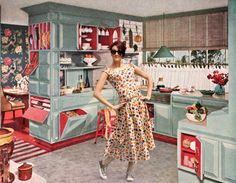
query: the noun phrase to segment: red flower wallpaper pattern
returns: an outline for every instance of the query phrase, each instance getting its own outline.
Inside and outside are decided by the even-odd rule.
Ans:
[[[20,81],[23,77],[21,73],[22,73],[25,67],[28,62],[28,26],[12,25],[6,24],[2,24],[1,27],[1,54],[2,58],[1,75],[1,83],[2,87],[13,87],[17,85],[17,81]]]

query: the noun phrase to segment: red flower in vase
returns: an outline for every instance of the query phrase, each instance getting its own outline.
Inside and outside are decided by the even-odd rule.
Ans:
[[[212,80],[213,83],[218,84],[222,86],[226,85],[228,81],[228,73],[219,73],[218,69],[217,71],[216,69],[214,72],[213,70],[213,74],[210,74],[206,77],[211,80]]]

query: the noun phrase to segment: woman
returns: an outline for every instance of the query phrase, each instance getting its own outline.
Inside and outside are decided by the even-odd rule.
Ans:
[[[100,79],[98,82],[93,95],[101,102],[110,108],[117,111],[116,122],[112,128],[112,132],[106,144],[106,146],[103,160],[99,161],[99,171],[102,179],[107,179],[106,170],[107,166],[113,159],[128,160],[128,166],[126,174],[126,181],[133,181],[134,179],[133,175],[132,175],[135,163],[139,160],[147,160],[150,158],[149,151],[153,149],[155,146],[152,133],[152,125],[149,116],[146,104],[145,104],[144,100],[149,100],[151,95],[152,87],[152,80],[150,76],[137,67],[131,64],[122,64],[122,58],[124,57],[126,48],[125,42],[115,41],[110,47],[110,49],[113,61],[109,68],[102,72]],[[109,102],[100,94],[106,80],[108,80],[117,91],[121,100],[118,105],[113,105]],[[135,82],[135,74],[136,74],[144,78],[148,81],[148,85],[147,96],[144,96],[139,92],[138,87]]]

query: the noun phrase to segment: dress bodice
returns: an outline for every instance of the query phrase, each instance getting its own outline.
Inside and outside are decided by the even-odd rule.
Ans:
[[[123,102],[134,97],[141,96],[141,94],[139,91],[139,89],[135,81],[135,70],[133,65],[131,64],[127,64],[124,66],[125,67],[112,69],[108,69],[104,72],[108,73],[108,80],[111,84],[116,90],[117,91],[121,101]]]

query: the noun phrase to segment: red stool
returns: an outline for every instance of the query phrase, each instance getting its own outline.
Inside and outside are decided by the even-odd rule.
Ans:
[[[100,135],[102,137],[106,136],[105,137],[111,133],[112,129],[113,128],[111,128],[114,122],[116,115],[112,113],[109,109],[102,109],[98,112],[98,118],[97,122],[96,133],[94,142],[95,144],[97,143],[97,139]],[[106,121],[106,119],[110,121],[109,122],[110,125],[108,125],[108,121]],[[106,112],[105,110],[106,110],[108,111]],[[107,115],[109,116],[106,116]]]

